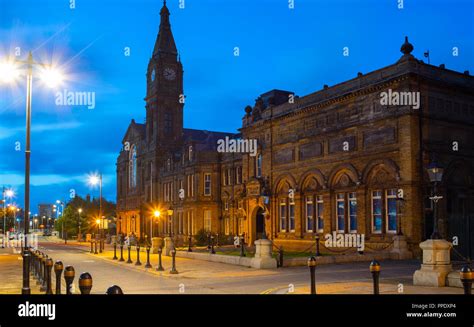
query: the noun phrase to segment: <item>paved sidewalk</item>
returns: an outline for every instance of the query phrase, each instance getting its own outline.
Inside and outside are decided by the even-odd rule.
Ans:
[[[0,294],[21,294],[22,284],[22,275],[23,271],[22,268],[23,260],[20,254],[13,253],[13,249],[9,248],[0,249]],[[39,288],[36,284],[36,280],[30,277],[30,282],[31,294],[41,294]]]
[[[397,294],[404,295],[411,294],[463,294],[463,290],[461,288],[447,287],[425,287],[415,286],[411,284],[411,280],[404,283],[399,283],[388,281],[379,285],[380,294]],[[342,282],[338,283],[330,283],[328,284],[324,283],[315,285],[317,294],[373,294],[373,285],[371,281],[365,282],[356,282],[346,283]],[[293,291],[291,288],[275,290],[268,294],[310,294],[310,286],[303,286],[301,287],[295,287]]]

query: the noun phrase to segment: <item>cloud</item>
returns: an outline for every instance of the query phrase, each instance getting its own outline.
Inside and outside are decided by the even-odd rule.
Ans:
[[[78,128],[82,126],[82,123],[78,122],[65,122],[63,123],[41,124],[33,124],[31,128],[32,133],[38,132],[53,131],[61,131],[59,130]],[[25,126],[8,127],[0,126],[0,140],[9,138],[14,135],[18,133],[25,133]]]

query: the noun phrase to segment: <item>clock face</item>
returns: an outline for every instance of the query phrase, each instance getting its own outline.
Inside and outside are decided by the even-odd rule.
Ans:
[[[173,69],[168,67],[164,69],[163,74],[164,78],[168,80],[174,80],[176,77],[176,73]]]
[[[154,81],[156,77],[156,72],[154,68],[151,73],[151,80]]]

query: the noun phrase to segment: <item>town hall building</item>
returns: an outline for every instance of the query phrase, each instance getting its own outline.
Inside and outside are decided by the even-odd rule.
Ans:
[[[160,13],[161,19],[158,36],[147,68],[146,121],[142,124],[132,120],[122,140],[123,147],[117,160],[117,231],[142,237],[171,235],[179,244],[202,230],[230,237],[244,234],[247,245],[262,237],[270,238],[276,245],[292,250],[303,250],[312,244],[316,235],[322,236],[333,233],[362,234],[369,249],[388,249],[396,235],[405,235],[409,248],[415,255],[419,253],[418,244],[432,235],[435,216],[440,235],[449,240],[456,236],[459,241],[458,252],[464,256],[472,256],[474,247],[474,182],[474,79],[468,71],[459,72],[425,63],[412,55],[413,47],[407,37],[401,47],[402,56],[395,62],[370,73],[355,73],[353,79],[331,86],[325,85],[310,95],[298,96],[291,91],[271,90],[260,95],[254,103],[244,109],[241,130],[227,133],[183,128],[184,105],[183,68],[173,36],[169,19],[170,13],[165,3]],[[246,153],[218,150],[224,140],[256,142],[256,151]],[[434,190],[426,169],[435,163],[444,169],[442,180],[437,186],[438,195],[443,197],[435,204],[430,199]],[[158,218],[154,214],[158,209],[161,213]]]

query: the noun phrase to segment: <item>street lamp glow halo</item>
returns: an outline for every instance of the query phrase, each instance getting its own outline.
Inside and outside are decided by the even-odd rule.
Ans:
[[[161,212],[159,210],[155,210],[153,214],[154,214],[154,216],[158,218],[159,216],[160,218]]]
[[[7,84],[12,83],[18,78],[20,74],[17,65],[16,66],[14,62],[8,61],[4,61],[6,62],[0,62],[0,82]]]
[[[14,191],[11,189],[9,189],[5,191],[5,196],[9,198],[12,198],[14,195]]]
[[[55,88],[59,86],[63,83],[64,78],[63,74],[59,70],[52,67],[43,67],[40,69],[40,73],[39,75],[41,80],[46,86],[51,88]]]

